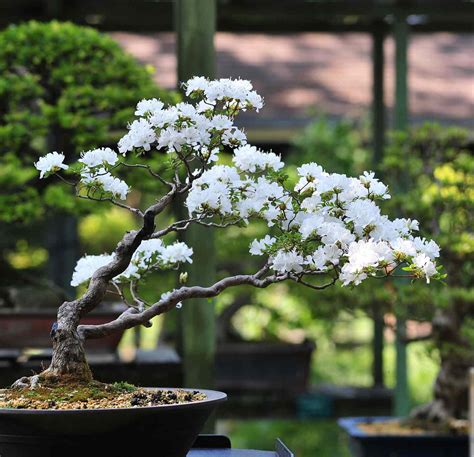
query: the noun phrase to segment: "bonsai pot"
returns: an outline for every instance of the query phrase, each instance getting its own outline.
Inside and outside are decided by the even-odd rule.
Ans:
[[[226,400],[226,394],[217,391],[199,390],[206,395],[206,400],[180,404],[115,409],[53,410],[0,409],[0,457],[106,457],[131,457],[148,455],[151,449],[156,456],[169,457],[185,457],[205,423],[218,404]]]
[[[57,315],[57,309],[51,308],[52,309],[18,310],[10,309],[0,310],[0,349],[48,348],[50,348],[51,344],[50,333],[52,324],[56,321]],[[116,350],[122,336],[123,332],[116,332],[106,337],[88,341],[86,349],[90,350],[106,352],[112,352]],[[86,324],[101,324],[106,323],[116,318],[123,311],[122,307],[114,309],[114,308],[109,309],[95,310],[91,313],[82,319],[81,323]]]
[[[218,345],[216,357],[216,384],[227,391],[273,391],[296,394],[304,393],[307,389],[312,356],[315,346],[314,342],[307,340],[300,344],[280,343],[269,343],[261,342],[255,343],[247,342],[225,343]]]
[[[428,433],[421,435],[386,435],[370,434],[360,429],[358,424],[386,421],[395,418],[383,417],[356,417],[352,418],[343,418],[338,421],[339,425],[346,431],[349,436],[349,444],[351,452],[354,457],[468,457],[468,437],[464,436],[433,434]]]

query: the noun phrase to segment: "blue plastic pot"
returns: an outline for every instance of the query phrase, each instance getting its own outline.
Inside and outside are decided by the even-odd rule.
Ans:
[[[345,430],[349,436],[349,443],[351,452],[354,457],[468,457],[468,436],[441,435],[413,435],[409,436],[403,435],[379,435],[369,434],[365,432],[357,426],[361,423],[368,423],[379,422],[389,420],[395,418],[383,417],[351,417],[347,418],[341,418],[338,422],[339,426]]]

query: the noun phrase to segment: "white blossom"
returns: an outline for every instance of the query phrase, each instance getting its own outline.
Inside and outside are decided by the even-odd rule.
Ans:
[[[404,263],[413,277],[438,278],[435,260],[439,255],[439,247],[436,242],[413,235],[419,228],[418,220],[399,218],[392,220],[381,212],[377,201],[390,198],[387,186],[377,179],[373,172],[368,171],[356,177],[326,171],[316,163],[306,163],[297,168],[298,178],[296,185],[291,189],[282,171],[284,164],[280,156],[272,152],[265,152],[247,143],[246,134],[234,124],[238,112],[252,109],[258,111],[263,105],[263,100],[248,80],[225,78],[212,81],[203,77],[194,77],[183,85],[189,100],[169,107],[156,98],[141,100],[135,110],[136,120],[129,125],[127,134],[119,141],[118,151],[123,154],[136,149],[158,154],[156,150],[168,152],[166,178],[184,199],[192,222],[207,223],[224,226],[247,223],[252,219],[263,220],[268,227],[274,227],[274,237],[267,234],[250,242],[249,251],[251,255],[266,255],[268,263],[277,274],[300,275],[322,273],[338,275],[343,285],[357,285],[370,276],[385,276]],[[81,180],[77,189],[84,197],[85,191],[125,200],[130,189],[126,182],[114,175],[119,159],[110,147],[83,152],[79,159]],[[159,239],[150,239],[142,242],[135,251],[128,266],[114,281],[127,282],[140,279],[154,269],[175,269],[181,263],[192,262],[193,249],[180,241],[166,245]],[[78,285],[90,279],[95,271],[112,260],[114,255],[104,254],[100,256],[86,256],[78,261],[71,283]],[[42,178],[61,169],[67,169],[63,154],[53,152],[39,159],[35,165]],[[218,164],[221,151],[231,151],[231,165]],[[162,301],[170,297],[171,291],[162,295]]]
[[[91,279],[94,273],[100,268],[110,263],[114,258],[114,254],[103,254],[101,255],[87,255],[79,259],[74,270],[71,282],[71,286],[75,287]]]
[[[420,271],[426,278],[426,282],[430,284],[430,278],[437,273],[436,266],[434,262],[425,254],[421,253],[413,258],[413,265],[420,270]]]
[[[93,172],[85,171],[81,173],[81,181],[86,185],[90,186],[94,184],[101,187],[103,191],[111,193],[114,197],[119,198],[122,200],[125,200],[130,189],[128,185],[122,180],[113,176],[107,171],[103,167]]]
[[[254,146],[244,145],[234,150],[234,156],[232,160],[241,171],[255,172],[258,170],[272,170],[276,171],[282,168],[284,165],[280,157],[273,153],[266,153],[259,150]]]
[[[249,253],[252,255],[263,255],[264,250],[265,250],[276,242],[276,238],[266,235],[265,237],[259,240],[255,239],[252,242],[250,246]]]
[[[117,154],[110,148],[101,148],[97,149],[88,151],[82,153],[81,157],[78,161],[82,163],[86,166],[90,168],[107,165],[115,165],[118,160]]]
[[[146,119],[140,118],[140,119],[133,121],[129,128],[129,132],[123,137],[121,139],[118,144],[118,149],[120,153],[125,154],[135,148],[142,148],[148,152],[151,148],[151,144],[156,141],[156,134],[151,124]]]
[[[68,169],[68,165],[64,164],[63,162],[65,158],[64,154],[55,151],[50,153],[49,153],[44,156],[39,158],[37,162],[34,164],[37,170],[40,171],[40,179],[44,177],[48,174],[54,172],[59,171],[59,169]]]
[[[304,258],[295,250],[288,251],[290,252],[282,251],[278,251],[274,258],[272,260],[272,269],[280,273],[302,273],[303,269]]]
[[[416,246],[417,250],[429,257],[432,260],[440,256],[440,248],[434,240],[427,240],[423,238],[417,237],[413,239],[414,246]]]
[[[154,98],[152,99],[146,99],[142,100],[137,104],[135,114],[137,116],[142,116],[150,113],[152,114],[156,112],[161,111],[165,104],[160,100]]]
[[[193,262],[191,257],[193,254],[193,249],[188,246],[183,242],[175,242],[174,244],[164,247],[161,252],[161,258],[164,263],[174,264],[179,263],[186,262],[191,263]]]

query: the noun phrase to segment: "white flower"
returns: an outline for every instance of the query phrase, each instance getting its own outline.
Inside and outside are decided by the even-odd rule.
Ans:
[[[234,147],[246,144],[247,138],[243,131],[239,129],[234,127],[233,129],[225,131],[222,136],[222,144]]]
[[[255,239],[251,242],[249,253],[252,255],[262,255],[264,250],[273,245],[276,241],[277,240],[273,237],[268,236],[270,235],[266,235],[263,239],[259,240]]]
[[[159,257],[162,253],[164,249],[163,242],[159,239],[151,239],[142,241],[140,245],[135,252],[132,258],[132,264],[136,265],[138,269],[146,269],[153,266],[151,262],[153,262],[154,257]]]
[[[239,169],[243,171],[255,172],[258,170],[266,170],[270,169],[276,171],[282,168],[284,165],[280,157],[273,153],[265,153],[259,150],[254,146],[244,145],[234,150],[234,156],[232,160]]]
[[[167,125],[175,123],[178,119],[180,113],[176,107],[172,106],[172,107],[163,110],[155,111],[148,117],[149,124],[153,127],[157,127],[162,128]]]
[[[74,270],[71,282],[71,286],[75,287],[91,279],[94,273],[100,268],[110,263],[114,259],[114,255],[103,254],[101,255],[87,255],[79,259]]]
[[[205,91],[209,85],[209,81],[208,79],[203,77],[195,76],[187,81],[184,85],[186,88],[186,95],[188,96],[197,91]]]
[[[118,159],[117,155],[112,149],[108,148],[102,148],[88,151],[82,153],[79,162],[83,163],[86,167],[92,168],[98,166],[103,166],[107,164],[111,165],[115,165]]]
[[[34,164],[37,170],[40,171],[40,179],[44,177],[48,174],[52,172],[54,173],[60,169],[68,169],[68,166],[63,163],[65,158],[64,154],[55,151],[50,153],[49,153],[42,157]]]
[[[288,252],[282,251],[278,251],[276,255],[272,260],[272,269],[280,273],[292,272],[297,273],[302,273],[303,269],[304,258],[294,250]]]
[[[415,244],[412,240],[401,238],[397,238],[391,242],[391,246],[394,252],[402,254],[402,255],[411,257],[417,255],[417,249]]]
[[[317,189],[319,193],[323,194],[324,193],[333,191],[337,191],[341,193],[345,188],[349,186],[350,180],[346,175],[333,173],[331,174],[324,174],[320,176],[319,181],[317,185]]]
[[[109,192],[115,197],[125,200],[130,189],[128,185],[123,181],[113,176],[103,168],[94,171],[96,172],[85,171],[81,173],[81,179],[84,184],[89,186],[95,184],[102,187],[105,192]]]
[[[437,243],[433,240],[429,241],[423,238],[417,237],[412,240],[418,251],[426,255],[431,259],[434,259],[440,256],[440,248]]]
[[[430,278],[437,273],[436,266],[434,262],[425,254],[419,254],[413,258],[413,264],[426,278],[426,282],[430,284]]]
[[[136,148],[142,148],[146,151],[150,151],[151,145],[156,139],[155,131],[152,126],[146,119],[141,118],[134,121],[129,127],[129,132],[118,142],[118,151],[123,154]]]
[[[321,225],[317,231],[319,236],[321,236],[321,240],[324,244],[329,245],[338,244],[344,247],[348,246],[350,243],[354,242],[356,238],[354,234],[345,227],[342,223],[338,222],[326,222]]]
[[[371,194],[384,199],[390,199],[390,195],[388,194],[388,190],[387,186],[374,177],[376,175],[372,172],[365,171],[359,178],[361,182],[368,190]]]
[[[135,116],[142,116],[149,113],[154,113],[162,110],[164,106],[163,102],[155,98],[151,99],[144,99],[139,102],[136,107]]]
[[[326,175],[322,167],[314,163],[307,163],[297,168],[298,175],[300,176],[300,180],[298,182],[295,187],[295,191],[300,192],[298,191],[305,190],[314,189],[316,184],[322,176]]]
[[[348,204],[346,212],[347,220],[353,222],[355,232],[360,236],[362,236],[367,226],[377,224],[381,217],[380,210],[374,202],[370,200],[358,199]]]
[[[383,241],[374,242],[371,238],[370,240],[360,240],[350,244],[347,255],[348,261],[342,268],[340,278],[343,282],[343,286],[351,283],[357,285],[367,278],[367,269],[371,268],[376,269],[381,267],[381,265],[389,265],[393,260],[393,252],[389,245]]]
[[[193,263],[191,256],[193,255],[193,249],[189,247],[183,242],[175,242],[173,245],[167,246],[162,249],[161,256],[162,261],[166,264],[174,264],[184,262]]]

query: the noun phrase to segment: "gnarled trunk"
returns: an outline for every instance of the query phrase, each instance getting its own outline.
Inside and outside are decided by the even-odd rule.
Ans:
[[[59,328],[52,331],[53,349],[53,355],[51,363],[47,370],[47,374],[59,378],[77,381],[88,381],[92,380],[92,373],[86,359],[83,343],[79,336],[76,328]]]

